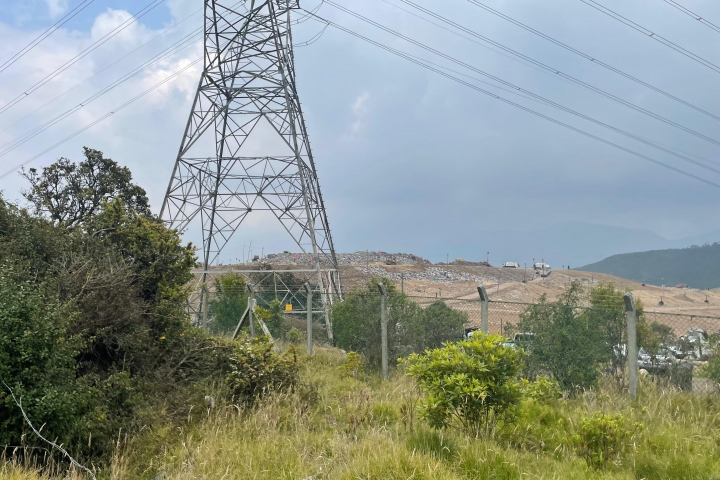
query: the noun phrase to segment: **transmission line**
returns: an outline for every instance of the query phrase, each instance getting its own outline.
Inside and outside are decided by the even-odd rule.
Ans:
[[[515,25],[583,58],[641,85],[697,111],[720,121],[720,117],[709,112],[663,90],[635,77],[596,58],[572,47],[510,17],[476,0],[467,0],[472,4]]]
[[[202,56],[184,67],[124,103],[80,129],[39,153],[0,175],[0,179],[2,179],[55,148],[60,145],[98,124],[146,95],[157,88],[173,80],[187,70],[203,60]]]
[[[529,91],[488,73],[464,62],[415,40],[346,8],[338,5],[330,0],[323,0],[327,3],[357,18],[435,54],[473,71],[535,98],[545,103],[560,109],[566,112],[584,119],[603,127],[657,149],[663,151],[683,160],[714,172],[720,173],[719,171],[702,163],[673,151],[637,135],[600,121]],[[720,143],[706,136],[707,141],[720,145]]]
[[[435,18],[460,30],[476,37],[526,61],[544,69],[549,72],[566,79],[584,88],[588,89],[635,110],[670,125],[699,137],[707,140],[710,138],[680,124],[632,103],[565,73],[557,69],[514,50],[498,42],[492,40],[478,33],[408,0],[399,0]],[[716,145],[720,145],[719,141]]]
[[[44,40],[78,14],[93,2],[95,0],[84,0],[82,2],[33,40],[27,45],[8,59],[4,63],[0,64],[0,74],[14,63],[32,50]]]
[[[5,112],[28,96],[59,75],[83,58],[131,25],[165,1],[166,0],[151,0],[151,2],[142,9],[134,16],[123,22],[77,55],[39,81],[19,95],[10,101],[0,109],[0,114]]]
[[[54,97],[50,100],[34,110],[22,116],[10,124],[0,130],[0,132],[4,132],[26,118],[36,113],[70,92],[119,63],[126,58],[140,50],[156,39],[170,31],[201,11],[202,11],[202,8],[192,13],[172,26],[167,28],[157,35],[120,58],[107,65],[81,82],[62,93]],[[201,31],[201,29],[196,29],[195,32]]]
[[[592,0],[579,0],[587,5],[601,12],[658,42],[676,51],[716,72],[720,74],[720,66],[713,63],[668,40],[638,24]]]
[[[711,181],[654,159],[650,157],[627,148],[560,121],[500,96],[492,92],[483,89],[471,83],[454,76],[444,71],[426,64],[423,61],[394,48],[388,46],[364,36],[338,24],[318,16],[314,16],[320,21],[369,43],[447,78],[498,100],[568,129],[590,138],[640,158],[667,169],[714,187],[720,188],[720,184]]]
[[[720,33],[720,27],[705,19],[686,8],[676,2],[672,0],[664,0],[664,1],[682,12],[698,21],[719,33]]]
[[[57,123],[75,113],[86,106],[143,71],[157,64],[163,60],[184,49],[194,44],[195,37],[199,36],[197,32],[193,32],[149,60],[122,76],[117,80],[79,103],[71,108],[47,121],[39,126],[27,132],[19,138],[0,147],[0,157],[4,156]]]

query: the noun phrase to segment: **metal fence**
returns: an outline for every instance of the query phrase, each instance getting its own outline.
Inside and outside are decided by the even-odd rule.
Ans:
[[[308,316],[308,291],[299,285],[293,285],[284,292],[273,289],[260,290],[253,293],[228,286],[224,288],[216,286],[205,291],[203,313],[197,320],[198,324],[218,334],[232,335],[237,333],[237,324],[242,319],[241,329],[249,330],[248,303],[260,308],[255,314],[253,325],[264,318],[273,330],[273,334],[287,341],[304,344],[310,338],[308,349],[316,342],[360,349],[374,362],[380,363],[382,357],[388,357],[391,365],[397,357],[439,346],[441,342],[461,339],[481,330],[504,336],[509,346],[518,345],[532,352],[534,336],[547,335],[566,336],[566,348],[555,351],[559,359],[591,344],[599,345],[612,355],[602,373],[611,375],[626,386],[630,382],[629,352],[626,313],[623,305],[616,302],[611,306],[567,306],[570,317],[578,319],[577,325],[585,325],[586,331],[542,330],[553,327],[551,319],[544,323],[537,320],[545,315],[556,315],[550,309],[559,307],[556,302],[530,303],[493,301],[480,293],[477,297],[447,298],[432,296],[408,296],[396,291],[387,292],[385,299],[386,316],[382,315],[382,294],[368,289],[350,292],[343,298],[311,289],[311,304]],[[716,352],[720,353],[720,317],[647,311],[637,311],[636,343],[638,372],[654,381],[666,381],[679,388],[696,391],[717,391],[717,384],[707,376],[706,363]],[[354,327],[348,330],[348,323],[368,326],[365,330]],[[337,327],[342,341],[337,344],[334,331]],[[382,356],[383,342],[387,343],[387,354]],[[351,336],[366,337],[364,343]],[[686,373],[678,377],[678,368]]]

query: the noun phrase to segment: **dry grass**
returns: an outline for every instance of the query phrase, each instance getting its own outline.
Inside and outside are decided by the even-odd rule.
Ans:
[[[691,396],[643,383],[639,400],[631,402],[609,382],[574,399],[560,400],[557,405],[525,404],[519,418],[489,439],[472,440],[452,431],[440,432],[427,429],[411,408],[419,399],[412,380],[398,374],[387,383],[371,375],[358,378],[343,376],[337,367],[344,361],[338,350],[317,348],[314,358],[302,358],[304,387],[293,393],[276,395],[250,411],[227,405],[205,412],[205,420],[192,422],[179,429],[157,426],[149,427],[120,446],[109,470],[100,473],[99,478],[120,479],[146,478],[187,479],[399,479],[570,479],[632,478],[661,479],[720,479],[720,398]],[[581,418],[597,411],[623,413],[630,421],[643,423],[644,428],[627,458],[604,471],[591,470],[575,455],[570,436]],[[81,477],[46,474],[27,466],[7,461],[0,465],[0,479],[76,479]]]

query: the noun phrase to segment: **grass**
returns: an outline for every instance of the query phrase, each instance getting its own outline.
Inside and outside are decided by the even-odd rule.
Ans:
[[[99,474],[99,478],[119,479],[313,479],[379,479],[396,480],[522,479],[720,479],[720,397],[692,395],[658,387],[650,382],[642,383],[639,398],[632,403],[609,381],[584,394],[548,403],[525,400],[516,419],[499,429],[491,438],[470,439],[455,431],[431,431],[414,411],[420,396],[412,380],[397,373],[386,383],[372,375],[346,376],[339,367],[345,359],[339,350],[318,348],[313,358],[301,357],[303,387],[292,393],[275,395],[250,410],[228,405],[203,411],[203,420],[191,419],[181,429],[156,425],[146,427],[138,436],[121,441],[111,466]],[[627,453],[601,470],[589,468],[583,459],[577,456],[571,439],[581,419],[596,412],[624,414],[628,421],[644,425],[628,447]],[[84,478],[76,473],[62,474],[58,465],[45,472],[16,460],[0,461],[0,480],[21,479],[39,480]]]

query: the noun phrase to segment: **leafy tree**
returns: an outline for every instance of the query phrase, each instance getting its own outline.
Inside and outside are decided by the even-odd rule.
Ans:
[[[517,406],[522,397],[518,375],[523,366],[523,351],[503,346],[504,337],[496,335],[486,335],[479,333],[470,339],[454,343],[448,343],[441,348],[430,350],[422,354],[413,353],[405,360],[408,375],[415,378],[426,396],[421,405],[421,412],[433,428],[455,427],[474,437],[489,433],[498,421],[502,419]]]
[[[556,302],[548,302],[546,296],[542,296],[538,304],[529,306],[520,316],[519,329],[524,332],[533,332],[535,337],[531,340],[521,341],[520,345],[528,352],[528,373],[532,375],[551,374],[564,390],[573,390],[577,388],[587,388],[595,383],[599,375],[600,366],[610,360],[611,352],[601,324],[578,308],[582,298],[582,285],[578,282],[572,282],[569,287]]]
[[[413,351],[411,328],[405,325],[416,325],[423,309],[403,295],[398,293],[394,284],[386,279],[372,278],[364,288],[353,291],[347,294],[344,301],[333,305],[331,311],[335,345],[345,350],[358,352],[367,359],[367,364],[378,368],[381,364],[381,332],[380,328],[381,314],[381,299],[376,285],[382,281],[386,286],[388,293],[388,344],[389,358],[397,358]]]
[[[270,302],[270,303],[267,309],[260,307],[256,307],[255,313],[259,319],[263,320],[274,339],[278,339],[283,337],[285,333],[285,325],[283,311],[283,306],[279,300],[275,299]]]
[[[100,211],[105,202],[119,199],[125,207],[141,215],[150,215],[148,201],[144,189],[132,183],[132,176],[128,168],[119,166],[115,161],[104,157],[102,152],[84,146],[83,153],[86,160],[77,164],[65,158],[61,159],[39,172],[33,167],[22,175],[30,182],[31,188],[22,194],[33,206],[37,214],[47,214],[52,221],[68,226],[81,224]]]
[[[214,298],[209,303],[209,311],[213,317],[210,327],[211,331],[218,333],[225,333],[232,332],[236,327],[248,304],[248,294],[244,277],[242,275],[234,273],[228,273],[215,277],[214,282]]]
[[[405,343],[411,345],[414,352],[421,352],[427,349],[439,348],[444,342],[461,340],[464,336],[464,326],[468,319],[467,314],[453,309],[443,302],[439,301],[433,303],[417,314],[403,317],[400,328]]]

